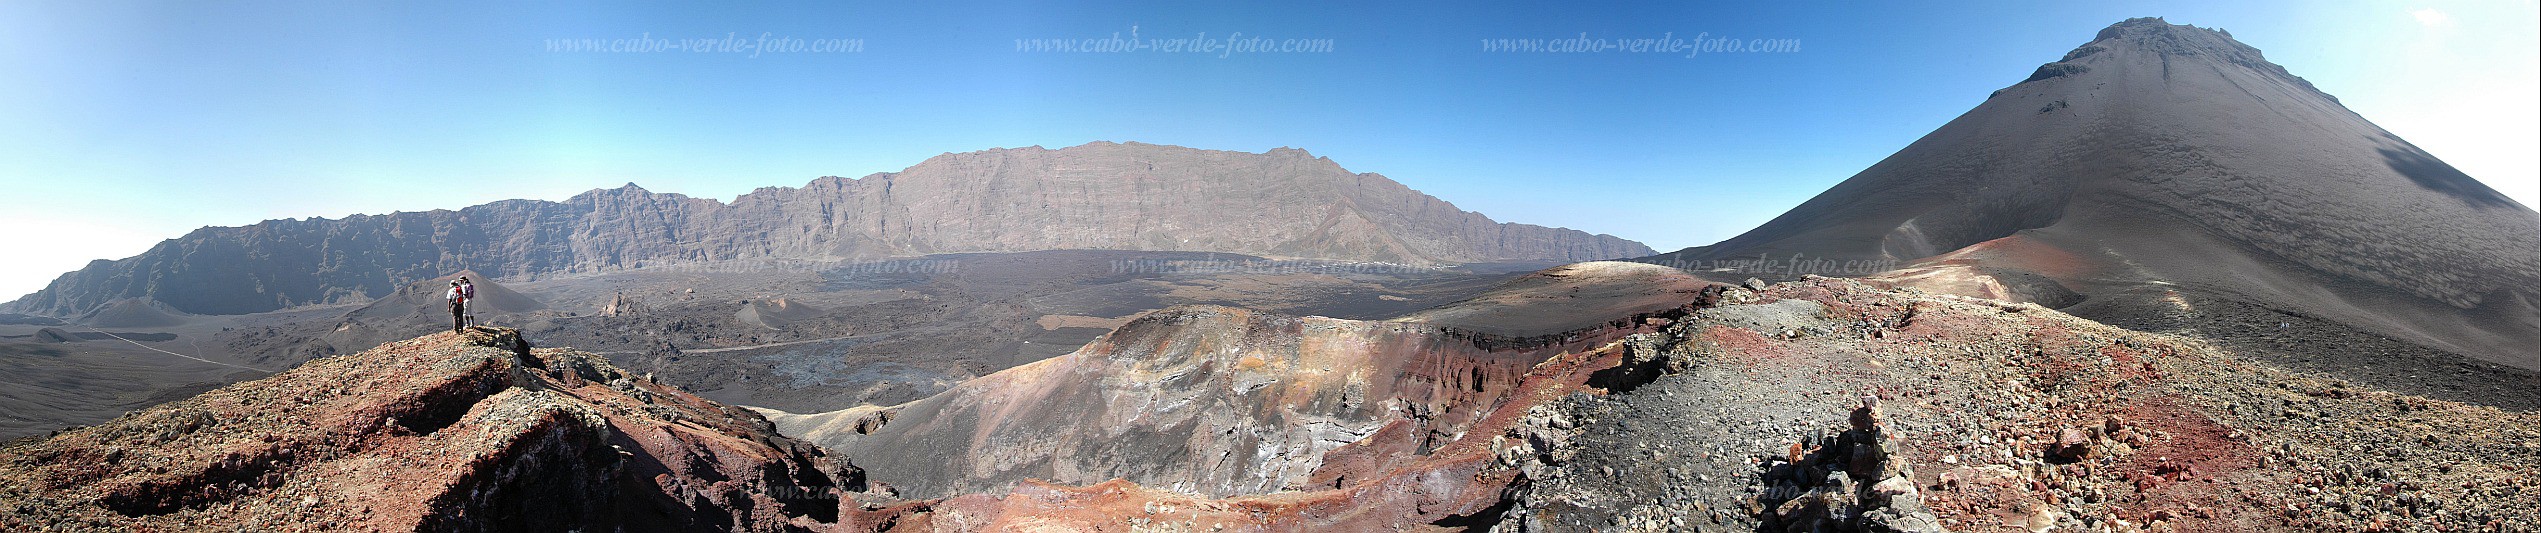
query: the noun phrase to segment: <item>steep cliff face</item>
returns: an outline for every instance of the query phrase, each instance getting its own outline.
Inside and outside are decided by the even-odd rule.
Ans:
[[[2432,348],[2527,368],[2541,368],[2541,307],[2541,214],[2500,194],[2369,121],[2222,31],[2136,18],[2108,27],[2088,42],[1872,167],[1752,231],[1719,243],[1652,258],[1696,262],[1755,257],[1933,261],[1957,266],[1914,274],[2010,276],[2004,280],[1943,280],[1958,286],[2011,285],[2080,293],[2078,315],[2117,322],[2163,310],[2171,290],[2319,318]],[[2029,277],[2050,278],[2065,288],[2041,286]]]
[[[409,282],[463,269],[507,279],[698,261],[777,258],[814,260],[956,252],[1005,252],[1062,249],[1183,250],[1326,259],[1432,264],[1496,261],[1576,261],[1648,255],[1648,247],[1612,236],[1494,221],[1374,174],[1356,173],[1294,148],[1258,154],[1139,144],[1095,143],[1056,150],[1035,147],[940,155],[904,170],[856,179],[828,177],[799,188],[766,187],[728,203],[626,187],[587,192],[562,202],[507,200],[456,210],[326,219],[276,220],[243,227],[204,228],[131,258],[95,262],[3,307],[12,312],[73,316],[117,298],[150,297],[186,313],[247,314],[307,303],[357,302],[380,297]]]
[[[820,449],[777,435],[762,417],[619,371],[599,356],[571,350],[531,348],[511,329],[477,328],[393,343],[360,354],[317,360],[285,372],[0,450],[0,530],[323,530],[786,530],[821,526],[835,519],[841,490],[862,490],[853,468],[832,463]]]
[[[1613,258],[1640,245],[1622,239],[1554,228],[1494,222],[1376,174],[1349,172],[1330,160],[1288,147],[1261,154],[1196,150],[1141,144],[1096,143],[1058,150],[1030,148],[941,155],[896,174],[856,181],[857,186],[884,189],[885,208],[849,211],[864,217],[870,233],[891,248],[924,252],[1107,248],[1241,252],[1268,255],[1422,263],[1541,259],[1572,261]]]

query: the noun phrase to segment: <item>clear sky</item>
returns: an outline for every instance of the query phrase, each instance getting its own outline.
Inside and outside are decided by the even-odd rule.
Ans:
[[[1712,2],[1484,4],[1162,2],[1097,6],[947,2],[750,3],[742,10],[688,4],[125,2],[0,1],[0,242],[0,300],[31,291],[92,259],[128,257],[199,226],[465,206],[503,198],[563,199],[581,191],[635,182],[653,190],[728,200],[753,188],[897,170],[938,153],[1112,139],[1256,152],[1282,146],[1304,148],[1355,171],[1376,172],[1496,219],[1612,233],[1666,250],[1711,243],[1755,226],[1908,144],[2120,20],[2140,15],[2228,30],[2369,118],[2527,205],[2540,205],[2541,87],[2534,1],[2198,2]],[[1579,38],[1792,39],[1798,51],[1735,53],[1513,53],[1485,50],[1492,40]],[[1125,38],[1293,39],[1322,51],[1088,53],[1030,50],[1025,40]],[[635,39],[708,50],[587,51]]]

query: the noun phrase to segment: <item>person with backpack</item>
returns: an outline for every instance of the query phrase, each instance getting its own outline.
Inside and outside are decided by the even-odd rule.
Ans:
[[[445,293],[445,299],[448,303],[449,309],[453,317],[453,333],[462,332],[465,326],[466,298],[461,281],[453,280],[449,288]]]
[[[456,280],[460,290],[462,309],[462,314],[465,318],[463,322],[472,325],[475,319],[472,310],[472,304],[475,297],[473,284],[467,277],[461,276]]]

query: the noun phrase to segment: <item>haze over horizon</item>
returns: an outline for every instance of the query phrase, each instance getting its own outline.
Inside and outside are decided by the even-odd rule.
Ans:
[[[2007,3],[1938,12],[1891,6],[1649,6],[1593,12],[1560,7],[1239,7],[1165,4],[1092,10],[834,5],[775,13],[639,13],[598,6],[491,6],[497,14],[460,15],[431,6],[181,6],[49,3],[0,4],[0,65],[32,83],[0,85],[0,118],[17,125],[0,142],[0,184],[20,199],[1,219],[0,243],[17,259],[0,266],[0,294],[22,295],[91,260],[128,257],[199,226],[238,226],[268,219],[456,208],[510,197],[552,200],[621,184],[728,201],[755,188],[899,170],[938,153],[1121,140],[1251,152],[1297,146],[1357,172],[1375,172],[1494,219],[1619,235],[1663,251],[1711,243],[1749,229],[1885,157],[2118,20],[2139,15],[2227,30],[2354,110],[2523,204],[2541,205],[2534,3],[2367,2],[2322,8],[2291,2],[2228,6],[2157,2],[2109,6],[2030,6]],[[1025,41],[1240,35],[1330,41],[1330,51],[1205,54],[1152,52],[1095,53],[1028,50]],[[1796,53],[1516,53],[1485,50],[1494,39],[1698,39],[1795,39]],[[856,48],[784,52],[574,51],[575,43],[727,38],[758,43],[768,38]]]

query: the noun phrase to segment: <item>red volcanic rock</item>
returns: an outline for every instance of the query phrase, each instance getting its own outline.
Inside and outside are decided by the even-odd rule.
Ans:
[[[1512,403],[1532,370],[1565,352],[1587,352],[1680,315],[1708,284],[1676,270],[1644,264],[1603,262],[1563,266],[1523,277],[1473,299],[1386,321],[1296,317],[1219,306],[1181,306],[1146,314],[1070,354],[983,376],[933,397],[891,408],[867,407],[814,415],[775,415],[783,429],[838,451],[914,498],[1004,492],[1029,479],[1084,485],[1119,479],[1147,486],[1220,497],[1319,488],[1345,488],[1379,477],[1473,434],[1496,409]],[[1599,387],[1616,386],[1657,374],[1666,363],[1653,350],[1615,347],[1631,366],[1598,368],[1588,381]]]
[[[1471,420],[1424,455],[1419,417],[1391,418],[1357,441],[1323,452],[1315,475],[1296,490],[1211,497],[1187,488],[1122,480],[1057,483],[1026,480],[1005,488],[916,501],[880,501],[843,509],[838,529],[848,531],[1362,531],[1497,528],[1527,531],[1757,529],[1853,524],[1865,530],[2068,529],[2076,524],[2144,524],[2152,517],[2179,531],[2364,530],[2399,516],[2456,530],[2515,530],[2533,525],[2522,474],[2539,469],[2529,455],[2494,454],[2495,449],[2529,449],[2536,416],[2396,395],[2286,374],[2193,341],[2117,329],[2036,307],[1877,288],[1845,280],[1818,279],[1772,286],[1766,300],[1692,308],[1662,331],[1627,333],[1596,346],[1550,355],[1484,396],[1489,403],[1424,412],[1430,420]],[[1295,319],[1215,308],[1187,308],[1115,334],[1083,374],[1055,372],[1004,382],[1000,390],[1028,391],[977,404],[996,408],[912,416],[908,405],[875,436],[959,418],[995,427],[1087,408],[1053,392],[1083,386],[1047,377],[1146,369],[1185,392],[1210,390],[1226,367],[1254,373],[1281,363],[1245,332]],[[1667,375],[1628,388],[1596,385],[1647,351],[1690,366],[1658,365]],[[1072,430],[1119,437],[1127,448],[1158,446],[1138,424],[1088,424]],[[1345,337],[1380,344],[1402,340],[1325,323],[1345,335],[1320,339],[1312,326],[1298,329],[1310,344],[1346,346]],[[2019,452],[2086,442],[2092,447],[2077,461],[2040,461]],[[1050,436],[993,431],[934,442],[992,443]],[[1164,465],[1207,464],[1217,454],[1170,452],[1153,456]],[[1218,408],[1260,406],[1203,394],[1188,404]],[[1851,427],[1847,411],[1867,412],[1861,397],[1879,398],[1862,429]],[[1078,436],[1051,439],[1077,452],[1106,450]],[[1436,353],[1385,348],[1426,368]],[[1156,403],[1137,414],[1162,418],[1173,403]],[[1749,328],[1805,332],[1797,337],[1766,337]],[[1451,372],[1415,371],[1452,388]],[[1283,390],[1266,398],[1312,398]],[[1208,363],[1163,364],[1186,356]]]
[[[1861,400],[1861,405],[1854,410],[1848,420],[1852,428],[1857,431],[1874,431],[1879,424],[1882,413],[1878,405],[1878,399],[1874,396],[1863,396]]]
[[[939,499],[850,507],[842,511],[836,531],[1360,531],[1470,529],[1496,524],[1512,492],[1523,486],[1525,474],[1502,459],[1502,452],[1541,453],[1527,437],[1534,413],[1566,394],[1597,391],[1588,385],[1594,374],[1625,364],[1626,342],[1618,341],[1579,351],[1566,351],[1543,359],[1503,385],[1489,385],[1496,399],[1458,407],[1474,414],[1450,417],[1471,420],[1425,453],[1369,452],[1384,458],[1372,462],[1355,458],[1366,446],[1378,446],[1410,423],[1400,420],[1386,424],[1373,437],[1327,452],[1312,478],[1328,485],[1297,490],[1212,498],[1180,490],[1166,490],[1118,479],[1074,487],[1026,478],[1007,490],[971,493]],[[923,421],[897,420],[885,428]]]
[[[1301,530],[1388,530],[1488,526],[1525,478],[1518,465],[1558,451],[1571,422],[1541,408],[1570,393],[1603,393],[1643,382],[1673,364],[1648,344],[1652,333],[1693,309],[1707,283],[1649,264],[1597,263],[1556,268],[1517,280],[1475,300],[1383,322],[1296,317],[1218,306],[1183,306],[1147,314],[1073,353],[975,379],[938,396],[896,407],[779,417],[780,424],[854,458],[876,479],[897,484],[910,496],[941,499],[856,506],[842,512],[843,530]],[[1565,310],[1549,316],[1528,316],[1528,310]]]
[[[2051,455],[2064,460],[2077,460],[2089,457],[2092,452],[2092,442],[2089,435],[2081,429],[2067,428],[2061,431],[2057,439],[2048,450]]]
[[[52,529],[309,531],[314,530],[613,530],[784,530],[832,522],[838,509],[836,468],[818,448],[779,436],[757,415],[621,372],[597,355],[570,350],[530,348],[513,330],[481,327],[392,343],[358,354],[316,360],[266,379],[242,383],[38,441],[20,441],[0,453],[0,530]]]
[[[939,497],[972,492],[1002,492],[1027,478],[1088,485],[1116,478],[1214,497],[1317,487],[1349,486],[1414,461],[1467,434],[1517,391],[1530,369],[1568,349],[1592,348],[1615,331],[1564,343],[1558,338],[1499,349],[1485,347],[1528,343],[1421,323],[1360,321],[1277,315],[1227,307],[1182,306],[1151,313],[1068,355],[1048,359],[967,382],[951,391],[897,408],[886,423],[866,434],[826,431],[823,442],[915,497]]]

